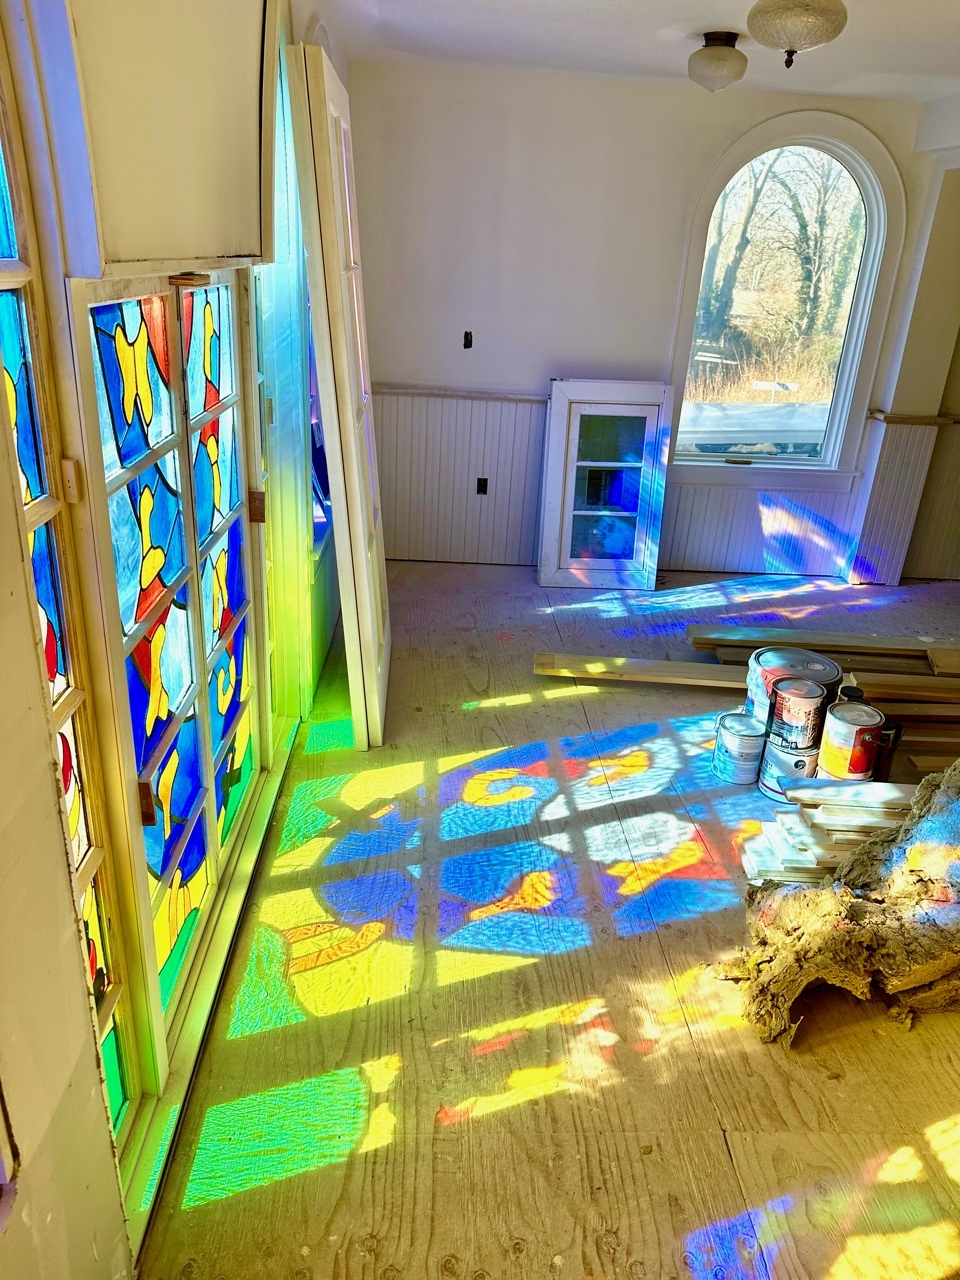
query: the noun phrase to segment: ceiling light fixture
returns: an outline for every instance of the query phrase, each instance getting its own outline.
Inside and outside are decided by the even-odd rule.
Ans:
[[[786,53],[785,66],[790,69],[798,52],[808,51],[829,43],[839,36],[845,27],[848,15],[843,0],[757,0],[747,17],[747,25],[750,36],[763,46]]]
[[[717,92],[742,79],[748,64],[747,56],[735,47],[739,34],[732,32],[706,32],[703,36],[704,46],[691,54],[688,63],[688,73],[691,80],[710,92]]]

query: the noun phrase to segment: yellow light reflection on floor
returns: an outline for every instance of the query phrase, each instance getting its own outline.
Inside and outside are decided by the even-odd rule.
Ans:
[[[541,1011],[463,1033],[463,1037],[480,1041],[489,1040],[516,1030],[537,1030],[553,1024],[564,1025],[582,1021],[588,1021],[605,1012],[605,1004],[600,998],[585,1001],[559,1005]]]
[[[600,692],[599,686],[579,685],[574,684],[570,687],[561,687],[539,691],[537,695],[528,693],[509,695],[474,701],[462,703],[460,708],[465,710],[498,708],[531,704],[537,696],[549,700],[571,697]]]
[[[844,1245],[843,1250],[823,1280],[907,1280],[944,1280],[960,1266],[960,1230],[953,1222],[941,1222],[905,1232],[849,1237]]]
[[[391,799],[424,783],[424,764],[420,761],[364,772],[356,775],[347,782],[340,793],[340,801],[357,811],[365,808],[377,799]]]
[[[925,1128],[924,1135],[928,1143],[950,1177],[954,1180],[960,1182],[960,1115],[955,1115]]]
[[[919,1180],[924,1177],[924,1166],[913,1147],[905,1146],[893,1152],[887,1159],[876,1175],[876,1181],[887,1183],[901,1183]]]

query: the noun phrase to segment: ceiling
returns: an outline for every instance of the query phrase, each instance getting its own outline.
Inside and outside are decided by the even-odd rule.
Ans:
[[[304,27],[313,14],[329,13],[329,21],[351,55],[412,55],[504,65],[588,71],[685,80],[687,59],[706,30],[746,31],[746,15],[753,0],[324,0],[295,0]],[[960,2],[953,0],[846,0],[850,16],[846,29],[834,44],[798,57],[796,65],[787,72],[781,56],[744,38],[740,45],[751,61],[743,85],[747,88],[929,100],[960,92]]]

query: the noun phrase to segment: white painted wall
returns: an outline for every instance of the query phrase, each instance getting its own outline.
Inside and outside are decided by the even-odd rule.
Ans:
[[[908,207],[906,244],[875,387],[896,386],[904,344],[894,341],[899,317],[912,302],[910,273],[924,227],[922,216],[936,164],[912,150],[921,108],[906,102],[764,93],[736,89],[712,97],[693,85],[527,70],[487,69],[435,62],[361,61],[351,63],[351,94],[369,338],[374,381],[398,385],[546,396],[551,376],[669,381],[690,224],[700,191],[717,160],[748,130],[777,115],[816,108],[851,117],[872,131],[889,150],[903,177]],[[815,482],[783,503],[777,473],[755,476],[743,493],[730,484],[679,483],[679,469],[671,468],[664,524],[662,567],[838,573],[854,558],[874,463],[869,434],[845,491]],[[798,520],[817,534],[809,555],[785,566],[781,533]],[[427,475],[408,503],[430,506],[437,490]],[[463,350],[463,330],[473,331],[474,347]]]
[[[0,1276],[10,1280],[117,1280],[130,1274],[127,1238],[97,1059],[94,1031],[68,870],[53,755],[40,670],[35,611],[27,591],[17,514],[19,500],[4,438],[0,443],[0,777],[0,1080],[23,1165],[11,1218],[0,1235]]]

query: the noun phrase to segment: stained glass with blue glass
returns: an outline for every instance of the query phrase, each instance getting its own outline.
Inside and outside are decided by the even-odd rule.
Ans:
[[[108,477],[140,460],[144,455],[173,434],[175,421],[169,383],[170,366],[164,297],[156,296],[105,304],[91,309],[95,381],[105,468]]]
[[[124,487],[110,496],[108,503],[122,625],[127,634],[147,616],[185,565],[185,545],[176,453],[170,453],[142,471]]]
[[[19,257],[10,188],[7,172],[5,157],[0,150],[0,259],[17,261]]]
[[[216,540],[201,564],[201,598],[206,649],[208,655],[226,633],[233,618],[246,599],[242,546],[243,534],[240,518],[233,521],[221,537]]]
[[[29,339],[22,297],[17,291],[0,291],[0,348],[4,369],[4,386],[15,442],[20,475],[20,484],[23,501],[25,505],[47,492],[40,432],[31,368]]]
[[[249,676],[246,665],[247,620],[243,617],[216,660],[210,672],[208,684],[212,745],[214,755],[218,751],[227,727],[233,724],[242,702],[246,697],[249,687]]]
[[[58,560],[52,527],[49,523],[40,526],[29,535],[31,561],[39,611],[45,669],[50,688],[51,697],[54,702],[68,686],[66,650],[64,636],[63,609]]]
[[[222,846],[226,842],[247,791],[254,771],[254,760],[251,711],[248,705],[243,712],[215,773],[215,791],[218,831]]]
[[[234,390],[232,313],[229,286],[216,286],[187,292],[182,300],[188,410],[191,419],[209,410],[232,394]]]
[[[180,706],[193,678],[190,643],[187,588],[183,587],[160,612],[126,658],[126,674],[138,773],[142,770]]]
[[[166,872],[185,832],[201,787],[201,766],[199,732],[195,715],[191,714],[184,720],[150,781],[156,813],[156,824],[143,827],[148,866],[155,876],[160,877]]]
[[[229,409],[219,417],[204,424],[193,436],[194,482],[198,536],[201,543],[213,532],[240,503],[239,461],[237,456],[236,423],[235,410]]]

